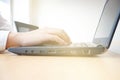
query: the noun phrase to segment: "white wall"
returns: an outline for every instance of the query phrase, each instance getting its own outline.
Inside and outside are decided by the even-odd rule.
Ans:
[[[13,14],[14,20],[23,22],[28,23],[29,23],[30,19],[30,14],[29,16],[30,12],[29,14],[30,10],[29,12],[30,6],[28,5],[30,5],[29,1],[31,0],[12,0],[13,4]]]
[[[30,22],[31,24],[36,25],[41,27],[42,26],[62,28],[66,31],[71,38],[73,42],[88,42],[92,41],[93,36],[95,32],[95,30],[97,26],[98,21],[100,17],[103,6],[106,0],[13,0],[14,2],[14,18],[15,20],[23,22],[28,23]]]
[[[42,26],[52,27],[56,27],[65,29],[70,36],[73,42],[87,42],[92,41],[93,36],[99,19],[100,17],[101,12],[103,8],[104,2],[107,0],[32,0],[32,7],[35,7],[30,9],[33,10],[31,14],[31,23],[35,25]]]

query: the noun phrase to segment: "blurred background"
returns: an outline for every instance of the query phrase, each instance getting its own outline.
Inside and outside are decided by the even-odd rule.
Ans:
[[[106,0],[0,0],[0,13],[12,24],[11,20],[12,21],[17,21],[34,25],[40,27],[55,27],[64,29],[69,35],[71,38],[73,42],[91,42],[93,38],[95,31],[101,15]],[[120,51],[119,46],[120,48],[120,34],[119,36],[120,28],[120,21],[119,23],[113,39],[110,49],[112,51],[119,53]]]
[[[15,21],[19,21],[32,24],[41,27],[55,27],[64,29],[69,35],[71,38],[73,42],[91,42],[95,32],[95,30],[97,26],[98,22],[100,18],[101,13],[106,0],[12,0],[13,12],[13,16]]]
[[[94,36],[95,31],[101,15],[106,0],[0,0],[0,11],[9,22],[13,21],[13,20],[38,26],[39,27],[52,27],[61,28],[65,30],[71,38],[73,42],[91,42]],[[110,50],[115,51],[113,52],[119,53],[120,51],[119,46],[120,48],[120,38],[119,34],[120,30],[120,24],[119,24],[113,40],[112,43],[112,47],[111,45]]]

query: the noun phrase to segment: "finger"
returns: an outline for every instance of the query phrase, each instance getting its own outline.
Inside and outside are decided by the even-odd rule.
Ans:
[[[49,45],[67,45],[67,44],[64,40],[59,37],[55,35],[47,34],[49,35],[45,38],[47,39],[43,41],[42,44],[44,45],[48,44]]]
[[[66,32],[63,31],[65,30],[61,30],[60,34],[59,32],[59,37],[63,38],[66,42],[71,43],[71,41],[69,37],[66,33]]]
[[[71,41],[67,38],[69,37],[62,33],[56,33],[58,34],[53,34],[59,37],[69,44]]]
[[[47,28],[43,31],[45,31],[50,34],[55,35],[59,37],[68,43],[68,44],[72,42],[71,41],[69,37],[64,31],[64,30],[57,29],[53,28]]]
[[[69,44],[64,41],[64,40],[57,36],[52,37],[55,39],[51,39],[56,42],[60,45],[65,45]]]

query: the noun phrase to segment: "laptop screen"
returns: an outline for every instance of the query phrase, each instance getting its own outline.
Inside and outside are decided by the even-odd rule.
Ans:
[[[120,0],[107,0],[102,13],[98,26],[93,40],[94,43],[100,44],[107,48],[109,48],[113,35],[117,26],[119,20],[120,8]]]

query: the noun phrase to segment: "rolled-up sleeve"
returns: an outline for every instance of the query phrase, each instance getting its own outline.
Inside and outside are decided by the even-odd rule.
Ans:
[[[0,51],[2,51],[6,49],[7,40],[9,32],[10,31],[0,31]]]

